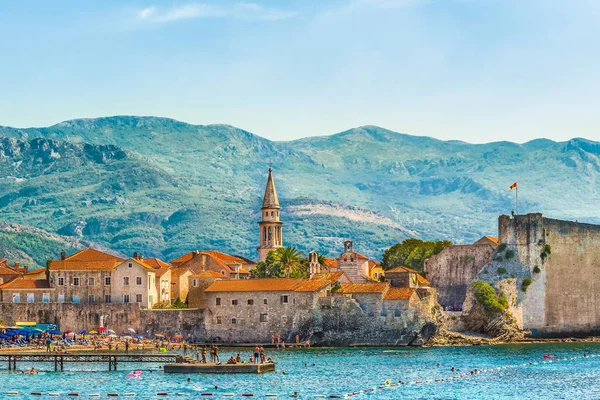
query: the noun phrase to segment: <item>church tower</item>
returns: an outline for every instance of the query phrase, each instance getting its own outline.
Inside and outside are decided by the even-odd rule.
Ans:
[[[259,234],[258,261],[264,261],[270,251],[283,247],[282,242],[282,225],[279,214],[280,208],[276,191],[272,174],[272,170],[270,167],[261,211],[261,222],[259,222]]]

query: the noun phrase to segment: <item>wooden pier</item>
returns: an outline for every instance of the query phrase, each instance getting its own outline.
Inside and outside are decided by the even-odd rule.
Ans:
[[[171,363],[184,362],[183,358],[176,354],[136,354],[114,353],[69,353],[65,354],[55,353],[0,353],[0,366],[4,362],[8,362],[8,370],[17,370],[17,362],[54,363],[54,371],[64,371],[64,363],[107,363],[109,371],[117,370],[119,363],[155,363],[166,364]]]
[[[230,364],[223,363],[219,364],[213,363],[173,363],[175,364],[164,365],[164,373],[184,373],[225,374],[258,374],[275,371],[275,364],[273,363],[252,364],[248,363]]]

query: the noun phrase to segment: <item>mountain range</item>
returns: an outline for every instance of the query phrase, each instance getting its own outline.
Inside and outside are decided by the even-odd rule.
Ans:
[[[578,138],[563,142],[540,139],[521,144],[506,142],[475,144],[407,135],[368,125],[325,137],[313,137],[278,143],[228,125],[192,125],[167,118],[124,116],[66,121],[46,128],[22,128],[0,127],[0,222],[0,233],[16,242],[9,227],[17,223],[44,231],[65,248],[96,244],[122,254],[140,253],[169,260],[191,250],[214,249],[255,258],[261,201],[269,165],[273,168],[284,224],[284,244],[296,246],[304,251],[316,250],[331,256],[339,254],[346,237],[355,240],[355,250],[378,259],[385,248],[408,237],[451,240],[455,243],[470,243],[485,234],[496,234],[497,216],[514,210],[514,194],[508,187],[518,180],[521,213],[540,212],[553,217],[600,223],[597,211],[600,200],[600,143]],[[43,246],[22,256],[43,265],[46,259],[56,257],[62,248],[51,249]],[[2,249],[10,254],[21,254],[9,249]]]

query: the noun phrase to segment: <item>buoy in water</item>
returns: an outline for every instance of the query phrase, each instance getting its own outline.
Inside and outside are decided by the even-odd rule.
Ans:
[[[5,393],[8,395],[17,395],[20,393],[17,391],[6,391]]]

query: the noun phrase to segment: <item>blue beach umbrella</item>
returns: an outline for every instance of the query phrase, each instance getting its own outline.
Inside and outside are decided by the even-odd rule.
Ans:
[[[87,330],[84,329],[80,331],[79,334],[87,334],[88,333]]]
[[[5,339],[9,338],[9,336],[4,334],[0,334],[0,338]]]
[[[48,333],[52,335],[57,335],[61,334],[61,332],[56,330],[49,330]]]

